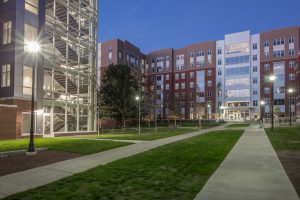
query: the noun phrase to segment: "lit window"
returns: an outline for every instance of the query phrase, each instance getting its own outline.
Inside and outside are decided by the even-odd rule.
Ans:
[[[23,94],[26,95],[31,95],[32,93],[32,67],[27,66],[23,66]],[[38,82],[35,82],[35,86],[36,88],[36,83]]]
[[[25,45],[29,43],[27,42],[31,42],[36,40],[37,38],[37,28],[32,26],[28,24],[24,24],[24,43]],[[26,47],[25,50],[26,51],[27,51]]]
[[[4,22],[3,25],[3,35],[2,44],[5,45],[11,43],[12,37],[12,21],[6,21],[8,22]]]
[[[289,80],[296,80],[296,76],[295,73],[290,73],[289,76]]]
[[[28,11],[37,15],[38,14],[39,0],[25,0],[25,9]]]
[[[2,74],[1,83],[1,87],[9,87],[10,85],[10,77],[11,69],[10,64],[5,64],[7,65],[2,65]]]

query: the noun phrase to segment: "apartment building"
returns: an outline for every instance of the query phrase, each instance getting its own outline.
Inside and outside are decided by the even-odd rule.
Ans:
[[[260,118],[263,112],[265,117],[269,117],[270,82],[268,82],[268,75],[275,75],[276,79],[274,86],[274,104],[278,117],[284,117],[289,115],[289,109],[291,104],[293,116],[297,115],[296,108],[297,101],[300,111],[300,105],[296,98],[299,93],[299,73],[297,78],[296,69],[300,71],[299,64],[299,27],[295,26],[256,34],[252,34],[248,31],[226,34],[222,40],[204,42],[190,45],[184,48],[178,49],[169,48],[151,52],[145,55],[145,64],[140,68],[145,69],[144,75],[147,77],[148,91],[154,93],[155,111],[157,118],[167,119],[173,111],[180,114],[182,119],[223,119],[229,121],[240,121]],[[103,73],[108,64],[113,63],[131,64],[122,60],[117,60],[122,54],[119,46],[125,46],[119,39],[101,43],[101,67]],[[262,111],[261,101],[265,101],[266,105]],[[295,93],[287,94],[290,88],[294,89]]]
[[[44,0],[0,0],[0,36],[1,40],[0,51],[0,138],[15,138],[26,136],[29,132],[33,74],[33,69],[36,68],[35,75],[35,110],[34,123],[36,134],[42,136],[52,136],[59,134],[85,132],[94,132],[96,127],[96,95],[95,91],[97,79],[96,69],[97,59],[97,0]],[[34,55],[28,51],[27,44],[32,41],[38,42],[41,48],[37,56],[37,63]]]
[[[276,78],[274,82],[274,105],[277,109],[277,114],[283,117],[288,115],[290,108],[293,116],[297,115],[296,114],[296,103],[297,92],[299,92],[299,81],[296,80],[297,76],[296,72],[297,66],[299,62],[299,27],[291,27],[272,31],[264,32],[260,34],[261,41],[260,45],[261,45],[260,53],[261,51],[261,74],[261,98],[266,100],[265,113],[266,117],[269,117],[269,109],[271,94],[270,94],[272,83],[266,78],[271,74],[275,75]],[[294,92],[290,94],[288,93],[288,89],[293,89]]]
[[[145,66],[145,55],[141,52],[139,48],[127,41],[123,41],[119,39],[115,39],[117,40],[113,40],[98,44],[98,71],[99,71],[98,75],[101,81],[102,80],[106,70],[109,65],[114,64],[125,64],[131,67],[133,73],[138,79],[141,84],[141,91],[145,90],[146,77]]]

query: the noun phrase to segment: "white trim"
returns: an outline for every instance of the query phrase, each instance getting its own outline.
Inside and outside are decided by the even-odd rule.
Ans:
[[[10,105],[4,104],[0,104],[0,107],[15,108],[19,107],[16,105]]]

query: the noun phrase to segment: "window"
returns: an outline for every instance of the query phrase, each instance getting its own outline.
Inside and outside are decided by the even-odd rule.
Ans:
[[[32,26],[28,24],[24,24],[24,43],[27,44],[29,42],[36,40],[37,36],[38,36],[37,32],[37,28]],[[25,47],[25,51],[28,51],[27,47],[26,49]],[[110,63],[111,64],[112,62],[112,58]]]
[[[205,52],[203,51],[198,51],[197,53],[197,57],[200,57],[203,56],[201,57],[205,56]]]
[[[219,55],[222,54],[222,49],[219,48],[217,51],[218,56]]]
[[[184,81],[185,77],[185,73],[181,73],[181,79],[183,79]]]
[[[212,70],[208,70],[207,72],[207,76],[211,77],[212,75]]]
[[[218,65],[222,65],[222,60],[220,59],[218,59],[217,63]]]
[[[294,70],[295,66],[295,61],[289,61],[289,68],[293,68]]]
[[[194,62],[190,62],[190,68],[194,68]]]
[[[37,15],[38,14],[39,0],[25,0],[25,9],[28,11]]]
[[[254,90],[253,93],[253,95],[258,95],[258,91],[256,90]]]
[[[193,58],[194,56],[194,52],[190,52],[190,58]]]
[[[266,72],[270,70],[270,64],[264,64],[264,71]]]
[[[169,80],[170,76],[169,78],[169,74],[166,75],[166,80]]]
[[[289,43],[292,44],[290,43],[294,43],[294,37],[292,35],[289,39]]]
[[[257,50],[257,43],[253,43],[252,49],[255,50]]]
[[[175,85],[175,89],[178,90],[179,88],[179,84],[177,82]]]
[[[253,55],[253,61],[257,61],[257,55]]]
[[[285,54],[284,50],[280,50],[278,51],[274,51],[273,53],[273,57],[276,57],[274,58],[279,57],[283,57]]]
[[[284,99],[274,99],[274,105],[285,105],[285,104],[284,101],[285,103]]]
[[[271,88],[268,87],[264,88],[264,94],[270,94],[270,89]]]
[[[294,73],[290,73],[289,76],[289,80],[296,80],[296,74]]]
[[[226,58],[225,62],[227,66],[228,65],[235,64],[248,63],[250,59],[250,56],[248,55],[244,56],[242,56],[232,57]]]
[[[258,101],[257,100],[253,100],[252,104],[253,106],[257,106],[258,105]]]
[[[190,78],[194,78],[194,72],[190,72]]]
[[[257,72],[257,66],[253,66],[252,70],[253,72]]]
[[[181,89],[185,89],[185,83],[181,83]]]
[[[23,66],[23,94],[26,95],[32,95],[32,67],[27,66]],[[36,82],[35,83],[36,85]]]
[[[179,80],[179,74],[177,72],[175,75],[175,80]]]
[[[268,59],[270,54],[268,53],[270,52],[267,52],[263,55],[265,55],[265,59]]]
[[[212,96],[212,92],[210,91],[207,92],[207,97],[211,97]]]
[[[294,49],[289,49],[289,56],[294,56]]]
[[[269,47],[269,41],[265,41],[264,43],[264,47]]]
[[[182,93],[181,94],[181,99],[184,100],[185,100],[185,95],[186,97],[185,92],[184,92]]]
[[[218,76],[221,76],[222,74],[222,70],[220,69],[218,69]]]
[[[9,87],[10,85],[10,78],[11,68],[10,64],[5,64],[7,65],[2,65],[2,72],[1,83],[1,87]]]
[[[249,74],[250,72],[250,67],[248,66],[244,67],[239,67],[227,68],[225,72],[226,72],[226,76],[238,75],[242,75]]]
[[[274,40],[273,41],[273,45],[276,46],[278,45],[282,45],[286,42],[284,42],[284,38],[278,38]]]
[[[194,97],[194,93],[192,91],[190,94],[190,99],[193,99]]]
[[[207,86],[210,87],[212,87],[212,81],[210,80],[207,81]]]
[[[4,22],[3,25],[3,34],[2,38],[3,36],[2,43],[3,45],[10,44],[12,40],[12,22],[10,21],[6,21],[8,22]]]
[[[194,88],[194,82],[190,82],[190,88]]]
[[[213,50],[209,49],[207,54],[210,55],[212,55],[212,51]]]
[[[257,77],[254,77],[253,80],[253,84],[257,84],[258,82]]]
[[[169,86],[171,85],[167,84],[166,85],[166,90],[169,90],[170,87]]]

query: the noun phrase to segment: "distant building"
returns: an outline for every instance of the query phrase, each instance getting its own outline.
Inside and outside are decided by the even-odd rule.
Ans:
[[[29,133],[30,125],[30,119],[32,79],[33,66],[35,65],[35,57],[27,51],[26,44],[31,41],[38,41],[41,46],[41,51],[38,55],[38,66],[36,70],[35,129],[37,135],[46,136],[53,136],[54,134],[86,132],[95,131],[96,125],[96,103],[95,87],[96,83],[97,43],[97,0],[44,0],[2,0],[0,4],[0,101],[0,138],[16,138],[25,136]],[[8,117],[11,121],[1,120]]]
[[[155,51],[145,55],[140,53],[140,49],[126,41],[114,40],[101,43],[101,62],[100,66],[102,78],[107,65],[121,63],[126,64],[145,70],[144,74],[147,78],[148,90],[155,93],[156,114],[158,118],[167,119],[171,112],[175,110],[181,114],[182,119],[224,119],[230,121],[238,121],[254,119],[259,119],[262,112],[260,104],[262,100],[266,101],[264,113],[265,117],[270,117],[269,101],[270,97],[270,84],[267,80],[267,75],[274,74],[277,78],[274,84],[274,104],[277,108],[279,117],[289,116],[289,101],[292,105],[292,115],[296,116],[296,98],[299,93],[299,74],[297,83],[296,67],[299,63],[299,26],[253,34],[249,31],[225,35],[223,40],[205,42],[191,45],[181,49],[166,49]],[[293,88],[296,92],[290,96],[286,93],[289,88]],[[300,111],[299,96],[298,105]]]

